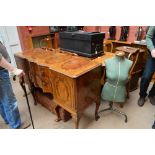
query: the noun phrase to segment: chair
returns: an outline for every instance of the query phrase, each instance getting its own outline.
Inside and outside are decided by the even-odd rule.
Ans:
[[[128,59],[133,61],[133,63],[129,73],[129,79],[127,85],[127,98],[129,98],[129,93],[131,89],[131,83],[133,79],[134,76],[136,76],[136,73],[138,76],[137,72],[138,73],[142,70],[137,70],[138,66],[139,51],[139,49],[136,49],[134,53],[131,53],[128,57]],[[135,85],[137,85],[136,83]]]

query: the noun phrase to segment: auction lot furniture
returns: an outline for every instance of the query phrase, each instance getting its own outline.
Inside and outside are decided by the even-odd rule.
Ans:
[[[143,43],[138,43],[126,42],[114,40],[108,40],[108,44],[105,39],[104,47],[108,50],[107,51],[114,53],[118,50],[122,50],[122,51],[126,52],[126,55],[131,61],[134,55],[135,58],[135,56],[137,57],[134,50],[139,49],[139,50],[138,54],[139,53],[136,65],[135,65],[132,75],[131,74],[132,78],[130,84],[130,86],[129,91],[133,91],[133,90],[137,89],[138,85],[139,78],[140,78],[143,72],[147,58],[148,52],[147,48],[145,43],[141,44]],[[155,79],[153,76],[153,80]]]
[[[144,52],[144,50],[140,50],[139,48],[135,48],[127,46],[120,46],[122,47],[117,47],[116,50],[120,50],[125,52],[126,58],[128,58],[128,59],[133,61],[133,63],[132,67],[130,71],[130,75],[129,84],[128,92],[131,91],[132,91],[138,88],[138,84],[139,78],[141,75],[143,71],[143,65],[142,61],[143,63],[142,59],[143,61],[142,57]]]
[[[75,122],[75,127],[78,128],[79,126],[79,121],[81,116],[83,112],[88,106],[94,102],[96,103],[95,115],[95,119],[98,120],[98,110],[100,103],[100,96],[101,86],[100,82],[102,74],[102,70],[101,63],[97,61],[87,58],[81,57],[71,53],[62,51],[58,49],[50,51],[51,50],[45,50],[38,48],[18,53],[15,56],[17,64],[19,68],[23,69],[26,74],[25,79],[29,87],[33,94],[37,93],[41,90],[42,92],[52,96],[50,99],[52,102],[45,106],[52,111],[53,110],[57,115],[58,122],[61,118],[60,109],[64,109],[66,113],[66,111],[70,113]],[[35,100],[36,102],[36,95],[33,95]]]

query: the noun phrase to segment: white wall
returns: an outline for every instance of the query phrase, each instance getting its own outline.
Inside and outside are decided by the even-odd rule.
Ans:
[[[15,26],[0,26],[0,39],[3,44],[4,44],[7,49],[8,52],[10,56],[12,65],[16,66],[15,60],[14,58],[14,54],[21,51],[21,47],[18,34],[17,29],[17,27]]]

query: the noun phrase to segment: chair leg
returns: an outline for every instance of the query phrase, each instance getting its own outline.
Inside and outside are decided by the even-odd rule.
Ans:
[[[113,111],[124,116],[125,118],[125,123],[127,123],[128,119],[126,114],[114,108],[113,107],[113,102],[110,102],[109,104],[109,108],[101,110],[100,112],[99,110],[99,113],[110,110],[111,111]]]

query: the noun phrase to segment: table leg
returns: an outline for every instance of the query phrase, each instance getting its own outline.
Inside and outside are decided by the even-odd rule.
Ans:
[[[75,123],[75,129],[78,129],[79,127],[80,116],[77,114],[72,114],[72,117]]]
[[[100,98],[97,98],[95,104],[96,102],[95,115],[95,120],[97,121],[100,117],[98,114],[98,112],[100,104]]]
[[[54,121],[58,122],[62,120],[60,114],[60,106],[56,106],[55,111],[56,111],[57,119]]]
[[[34,105],[38,105],[37,104],[35,93],[35,87],[31,87],[30,90],[31,93],[33,97],[34,101]]]

